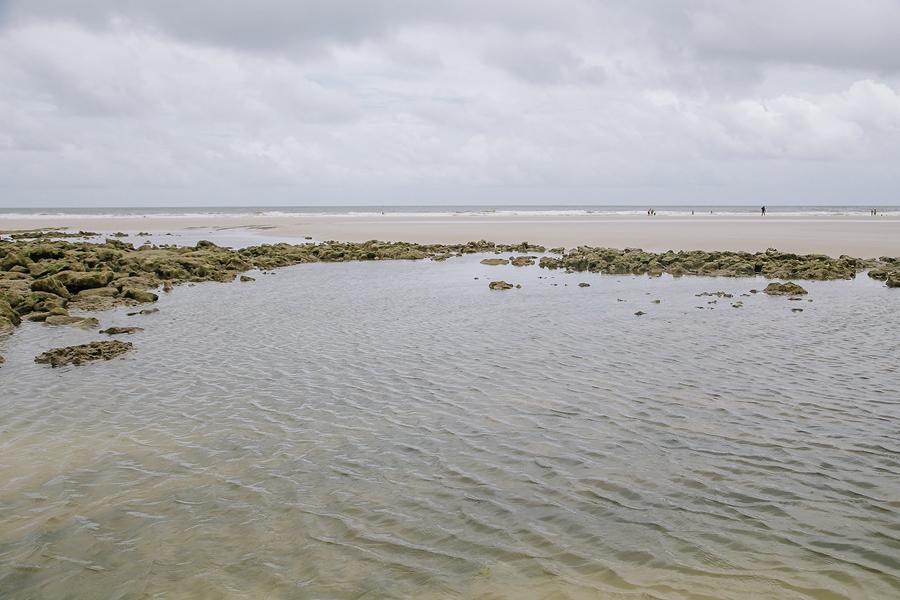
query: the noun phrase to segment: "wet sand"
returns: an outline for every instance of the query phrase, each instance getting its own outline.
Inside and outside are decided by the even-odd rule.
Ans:
[[[0,220],[0,229],[29,229],[43,227],[64,227],[102,232],[122,231],[173,232],[189,230],[211,230],[252,229],[267,236],[289,240],[309,236],[318,240],[362,241],[371,239],[398,240],[422,243],[450,243],[481,239],[504,243],[529,241],[546,245],[571,247],[582,244],[613,247],[638,247],[651,251],[699,249],[757,251],[772,247],[783,251],[837,255],[846,254],[859,257],[900,256],[900,217],[829,217],[729,216],[699,215],[690,217],[597,215],[574,216],[478,215],[441,216],[409,216],[389,214],[372,216],[293,216],[103,217],[16,218]]]

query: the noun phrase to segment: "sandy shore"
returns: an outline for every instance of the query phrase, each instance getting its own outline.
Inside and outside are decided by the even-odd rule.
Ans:
[[[445,216],[406,216],[394,214],[381,216],[295,216],[99,217],[55,217],[0,219],[0,230],[63,227],[104,232],[122,231],[173,232],[188,230],[226,230],[247,228],[271,237],[288,240],[310,236],[317,240],[363,241],[371,239],[398,240],[422,243],[449,243],[485,239],[500,243],[527,241],[546,245],[571,247],[582,244],[615,247],[638,247],[652,251],[689,249],[757,251],[772,247],[785,251],[836,255],[845,254],[859,257],[900,256],[900,218],[894,217],[720,217],[708,215],[689,217],[595,215],[577,216],[487,216],[483,215]]]

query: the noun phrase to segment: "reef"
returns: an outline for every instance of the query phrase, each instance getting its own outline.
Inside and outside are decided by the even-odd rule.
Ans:
[[[877,259],[862,259],[843,255],[837,258],[819,254],[798,254],[769,249],[764,252],[702,251],[669,251],[662,253],[646,252],[640,249],[621,249],[580,246],[559,257],[545,256],[540,259],[540,267],[551,269],[564,269],[571,272],[590,272],[619,275],[628,274],[658,276],[665,274],[675,276],[692,275],[726,277],[747,277],[760,276],[773,279],[829,280],[852,279],[860,272],[870,268],[870,277],[887,281],[893,278],[900,286],[900,259],[884,257]]]
[[[372,240],[359,243],[330,241],[292,245],[283,243],[254,246],[235,250],[202,240],[193,246],[155,245],[147,242],[137,247],[112,237],[99,242],[56,238],[90,236],[91,232],[69,233],[57,230],[9,231],[0,233],[0,335],[10,333],[25,319],[55,325],[71,325],[90,328],[100,325],[96,318],[72,315],[69,310],[98,310],[157,302],[159,288],[168,293],[175,285],[203,282],[254,281],[246,272],[252,269],[268,274],[275,268],[305,263],[395,260],[438,260],[478,253],[505,254],[509,257],[485,258],[481,264],[527,266],[535,263],[533,253],[545,253],[545,247],[527,242],[516,244],[498,244],[483,240],[459,244],[421,244]],[[580,246],[567,252],[562,248],[553,248],[558,255],[543,255],[539,260],[540,268],[609,274],[739,277],[758,276],[772,279],[821,280],[849,279],[868,269],[868,275],[892,288],[900,287],[900,258],[861,259],[844,255],[837,258],[816,254],[793,254],[770,249],[762,253],[690,251],[654,253],[636,249],[620,249]],[[797,296],[806,293],[799,285],[791,284],[771,284],[764,293]],[[489,283],[491,289],[521,288],[500,280]],[[128,315],[157,313],[155,308],[141,308]],[[702,295],[730,298],[725,292],[707,292]]]

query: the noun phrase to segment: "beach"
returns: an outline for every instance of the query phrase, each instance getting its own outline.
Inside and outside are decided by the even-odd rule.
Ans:
[[[454,243],[483,239],[504,243],[527,241],[544,245],[570,247],[585,245],[620,248],[635,247],[656,252],[671,250],[712,250],[757,251],[773,248],[789,252],[826,254],[831,256],[848,255],[866,258],[900,255],[900,216],[879,216],[853,215],[831,216],[792,214],[787,217],[772,213],[765,217],[753,214],[719,216],[706,214],[670,216],[666,215],[573,214],[553,215],[523,213],[513,214],[335,214],[263,214],[99,215],[72,214],[46,215],[9,215],[0,217],[0,230],[54,228],[103,232],[149,233],[248,230],[276,241],[298,240],[308,236],[316,240],[363,241],[373,239],[422,243]]]

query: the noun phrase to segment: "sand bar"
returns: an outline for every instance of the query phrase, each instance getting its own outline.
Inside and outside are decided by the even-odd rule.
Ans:
[[[12,218],[0,219],[0,230],[63,227],[103,232],[122,231],[172,232],[202,229],[215,230],[248,228],[276,239],[290,239],[311,236],[317,240],[364,241],[369,239],[398,240],[422,243],[449,243],[485,239],[500,243],[527,241],[553,246],[571,247],[582,244],[615,247],[638,247],[652,251],[692,249],[757,251],[772,247],[785,251],[836,255],[846,254],[859,257],[900,256],[900,217],[820,216],[799,217],[795,216],[654,216],[596,215],[574,216],[485,215],[415,216],[389,214],[358,216],[312,215],[258,216],[197,215],[188,217],[154,216],[103,217],[75,216]]]

